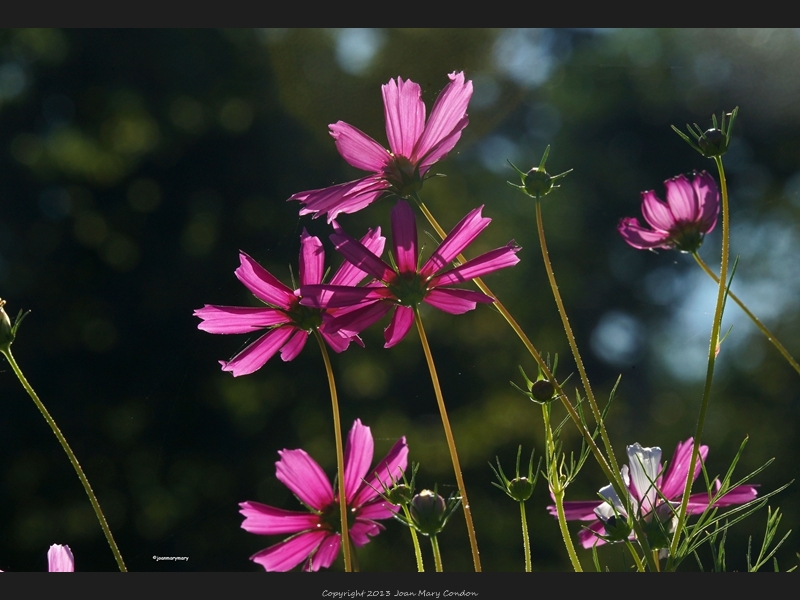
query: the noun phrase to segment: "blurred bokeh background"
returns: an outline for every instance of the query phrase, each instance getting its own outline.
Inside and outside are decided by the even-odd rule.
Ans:
[[[732,253],[741,256],[733,288],[798,357],[800,278],[800,65],[800,34],[788,30],[0,30],[0,294],[10,315],[31,309],[13,348],[18,361],[72,445],[93,483],[130,570],[256,571],[248,556],[280,540],[241,531],[237,502],[253,500],[292,510],[301,507],[274,475],[278,449],[304,447],[332,476],[335,469],[330,402],[322,361],[315,343],[289,364],[275,358],[251,376],[235,378],[218,367],[254,338],[199,332],[192,311],[206,303],[247,306],[256,302],[233,275],[241,248],[287,283],[303,227],[325,240],[330,264],[339,265],[324,219],[300,218],[291,194],[360,177],[337,153],[326,125],[343,119],[385,143],[380,85],[399,75],[419,83],[429,109],[451,72],[462,69],[475,85],[467,127],[454,152],[433,169],[447,176],[427,182],[421,194],[446,230],[481,203],[494,222],[469,250],[471,257],[514,239],[522,246],[519,265],[486,278],[543,354],[558,354],[561,378],[575,371],[542,265],[532,202],[505,183],[516,178],[506,160],[528,169],[550,143],[549,172],[574,171],[542,205],[552,262],[594,389],[603,402],[621,374],[608,425],[620,461],[627,444],[660,445],[666,457],[695,430],[716,288],[686,254],[632,250],[615,231],[620,217],[640,215],[640,193],[678,174],[714,167],[669,130],[741,107],[726,161],[731,195]],[[459,317],[423,310],[470,493],[485,570],[522,571],[518,507],[494,487],[489,463],[498,457],[508,473],[521,443],[524,455],[543,448],[541,411],[508,383],[523,383],[517,365],[535,375],[535,364],[500,316],[488,306]],[[46,424],[3,360],[0,377],[0,569],[18,571],[46,569],[46,550],[51,543],[70,544],[80,570],[115,570],[115,563],[75,474]],[[706,431],[710,474],[724,472],[746,435],[751,437],[736,473],[743,475],[776,458],[756,479],[767,492],[798,477],[799,377],[732,303],[724,321],[732,329],[721,350]],[[427,370],[415,332],[394,349],[383,350],[382,326],[364,332],[365,344],[334,357],[345,430],[359,417],[376,435],[376,459],[406,434],[421,486],[453,491],[454,480]],[[545,511],[550,496],[541,482],[528,506],[535,570],[569,569],[555,521]],[[363,571],[415,570],[409,535],[399,523],[387,522],[387,530],[358,553]],[[441,537],[445,570],[471,570],[471,558],[460,512]],[[760,545],[766,513],[735,526],[728,540],[728,567],[743,569],[748,535]],[[339,222],[355,236],[378,224],[388,231],[391,201],[383,200]],[[590,459],[566,498],[591,500],[607,480]],[[796,484],[773,500],[786,514],[781,532],[798,525],[800,505]],[[719,267],[719,227],[700,250],[710,266]],[[778,554],[782,569],[795,565],[796,536]],[[620,552],[606,547],[599,558],[616,567]],[[580,448],[570,424],[563,435],[567,449]],[[188,562],[154,562],[153,556],[189,556]]]

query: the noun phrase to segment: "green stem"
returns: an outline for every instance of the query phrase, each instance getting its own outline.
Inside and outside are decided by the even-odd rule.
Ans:
[[[424,572],[424,566],[418,536],[416,531],[413,526],[409,526],[409,530],[411,534],[414,548],[418,572]],[[411,524],[412,520],[410,512],[406,504],[403,504],[402,507],[407,521]]]
[[[120,572],[127,572],[124,561],[112,534],[98,500],[85,474],[69,444],[52,417],[32,387],[28,382],[14,358],[9,345],[0,350],[4,354],[23,387],[31,398],[45,419],[67,455],[88,497],[116,561]]]
[[[337,462],[338,495],[339,499],[341,526],[341,539],[345,572],[353,572],[348,525],[348,508],[346,499],[344,462],[343,451],[343,443],[336,385],[327,349],[323,339],[317,329],[313,331],[319,344],[326,370],[330,391],[332,406]]]
[[[694,440],[692,453],[678,516],[678,520],[671,544],[666,570],[671,570],[681,534],[685,524],[688,503],[698,457],[705,420],[709,403],[716,358],[719,348],[719,339],[728,273],[730,228],[729,221],[728,192],[724,169],[721,157],[714,157],[719,172],[722,204],[722,242],[720,275],[718,281],[718,291],[710,339],[707,372],[699,415]]]
[[[583,570],[574,547],[567,525],[564,509],[564,500],[565,490],[563,486],[558,467],[558,460],[550,420],[550,406],[543,403],[542,408],[546,439],[547,451],[547,466],[550,489],[555,502],[559,527],[567,552],[575,572],[583,572]]]
[[[628,490],[621,478],[620,472],[611,468],[575,408],[550,370],[547,364],[520,326],[498,298],[480,278],[474,278],[474,282],[483,293],[495,299],[493,304],[520,339],[542,371],[543,375],[553,384],[557,396],[566,410],[574,424],[578,429],[601,469],[612,485],[620,498],[629,498]],[[427,207],[416,194],[414,199],[429,222],[441,239],[445,238],[446,234]],[[638,523],[634,521],[634,527],[641,544],[646,547],[647,543],[643,530]],[[463,264],[467,259],[460,253],[457,258]],[[648,558],[649,552],[644,553]]]
[[[443,568],[442,564],[441,555],[438,543],[437,535],[431,535],[430,538],[435,564],[435,572],[443,572]]]
[[[595,398],[580,354],[577,345],[557,284],[547,248],[543,225],[541,202],[536,200],[536,216],[539,239],[545,268],[563,326],[566,335],[585,391],[595,420],[600,430],[601,437],[603,441],[610,464],[611,469],[615,472],[620,471],[615,457],[612,446],[608,437],[604,422]]]
[[[523,501],[518,504],[520,504],[521,522],[525,560],[525,572],[532,572],[531,550],[525,506],[525,502]]]
[[[727,295],[740,307],[756,326],[775,347],[795,370],[800,374],[800,366],[781,343],[777,339],[772,333],[747,307],[734,293],[730,292]],[[696,261],[703,271],[713,279],[719,285],[719,279],[716,275],[707,265],[702,259],[696,251],[693,255]]]
[[[423,327],[418,307],[414,307],[415,320],[423,349],[429,369],[436,398],[449,450],[454,471],[462,501],[462,505],[468,532],[475,571],[481,572],[480,558],[470,505],[464,483],[455,443],[436,370],[429,344]],[[432,544],[434,536],[432,536]]]

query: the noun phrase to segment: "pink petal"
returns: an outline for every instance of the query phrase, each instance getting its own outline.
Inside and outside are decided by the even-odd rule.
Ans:
[[[270,308],[258,308],[206,305],[202,308],[195,310],[193,314],[203,320],[198,325],[198,329],[217,334],[233,334],[248,333],[276,325],[288,323],[292,320],[282,311]]]
[[[683,174],[665,181],[667,198],[667,202],[676,222],[696,222],[700,215],[698,199],[695,195],[694,189],[688,180]]]
[[[715,507],[727,506],[747,503],[757,497],[757,486],[745,485],[738,486],[730,490],[723,496],[714,503]]]
[[[638,249],[670,248],[668,241],[670,236],[666,233],[653,231],[642,227],[636,218],[629,217],[621,220],[618,226],[618,231],[625,241],[631,246]]]
[[[368,273],[360,269],[348,261],[345,261],[330,281],[331,285],[354,286],[361,282]],[[381,228],[379,226],[374,230],[370,229],[360,242],[368,251],[378,257],[382,255],[384,249],[386,238],[381,235]],[[333,226],[338,229],[338,224]]]
[[[74,557],[68,545],[53,544],[48,551],[48,572],[74,572]]]
[[[490,251],[440,275],[430,280],[429,288],[451,285],[465,282],[503,268],[511,267],[519,262],[516,254],[521,248],[512,241],[507,246]]]
[[[676,220],[667,204],[658,199],[654,191],[650,190],[642,193],[642,212],[645,219],[650,226],[659,231],[668,232],[676,225]]]
[[[322,214],[328,214],[328,222],[332,221],[340,212],[351,213],[375,201],[391,185],[382,176],[374,175],[361,179],[325,188],[298,193],[289,198],[289,201],[296,200],[306,205],[300,210],[299,215],[313,214],[315,219]]]
[[[342,254],[348,261],[358,268],[382,281],[387,281],[391,279],[395,276],[393,269],[367,248],[360,242],[340,230],[335,233],[330,235],[330,239],[334,243],[336,250]]]
[[[715,179],[708,173],[704,171],[694,177],[692,184],[694,191],[699,203],[699,217],[702,229],[706,233],[712,231],[715,227],[720,208],[720,194]]]
[[[360,420],[356,419],[348,435],[345,450],[344,462],[345,466],[345,488],[348,507],[353,506],[352,502],[356,493],[369,469],[373,458],[374,444],[370,428],[362,424]]]
[[[353,337],[344,335],[340,333],[328,333],[323,330],[325,323],[319,330],[319,332],[325,341],[336,353],[340,353],[347,349],[350,343],[353,339]]]
[[[472,95],[473,90],[471,81],[465,82],[463,72],[449,74],[450,82],[441,92],[434,105],[424,131],[417,144],[411,159],[412,163],[420,165],[420,170],[443,158],[454,146],[458,140],[463,129],[467,125],[466,110]]]
[[[428,292],[423,300],[424,302],[449,314],[462,314],[475,309],[477,302],[488,303],[494,302],[494,299],[480,292],[476,291],[460,289],[442,288],[437,288]]]
[[[455,226],[420,270],[420,274],[426,278],[431,276],[450,264],[490,223],[491,219],[481,217],[483,206],[471,211]]]
[[[596,545],[599,546],[605,544],[606,542],[595,534],[606,535],[606,532],[602,523],[598,520],[590,524],[578,533],[579,540],[585,549],[589,549]]]
[[[392,152],[395,156],[401,156],[411,158],[415,145],[419,139],[425,127],[425,106],[421,99],[421,89],[419,85],[409,80],[404,82],[402,78],[398,77],[396,82],[392,80],[382,86],[387,138]]]
[[[272,507],[257,502],[247,501],[240,503],[240,513],[246,517],[241,526],[245,530],[253,534],[266,535],[273,535],[291,533],[298,533],[303,531],[316,529],[321,523],[320,517],[316,514],[305,512],[294,512]]]
[[[334,493],[330,483],[320,466],[302,449],[278,451],[281,458],[276,464],[276,477],[285,485],[306,505],[315,510],[321,511],[330,506],[334,501]]]
[[[406,201],[400,200],[391,212],[391,222],[395,259],[398,269],[401,274],[417,273],[417,229],[413,211]],[[384,281],[389,280],[384,277],[380,277]]]
[[[365,477],[357,494],[350,503],[352,507],[359,508],[376,499],[380,498],[380,494],[397,482],[402,480],[402,475],[407,466],[408,449],[406,438],[402,437],[394,445],[389,452],[369,473],[370,477]],[[385,517],[367,516],[367,518],[387,518],[392,515]]]
[[[266,571],[277,572],[289,571],[309,556],[331,533],[326,530],[319,530],[300,534],[274,545],[251,556],[251,560],[261,565]]]
[[[356,547],[362,547],[371,541],[371,538],[379,534],[384,528],[380,524],[367,520],[357,519],[349,531],[351,539]]]
[[[291,338],[281,349],[281,357],[284,362],[288,362],[297,357],[304,347],[308,338],[308,332],[303,330],[297,329],[295,334]]]
[[[693,438],[690,438],[683,442],[679,442],[671,460],[663,476],[660,486],[661,492],[664,497],[669,500],[673,500],[682,496],[691,460],[691,456],[693,451]],[[696,463],[694,472],[693,481],[697,479],[701,471],[702,465],[708,454],[708,446],[701,445],[699,451],[699,458]]]
[[[400,509],[400,507],[392,504],[380,498],[377,498],[358,509],[358,516],[361,518],[371,520],[384,520],[392,518]]]
[[[373,139],[356,128],[342,121],[329,125],[330,132],[335,141],[336,147],[340,154],[350,165],[363,170],[378,173],[392,160],[391,154]]]
[[[593,521],[597,520],[597,516],[594,511],[603,502],[599,501],[565,501],[564,506],[565,518],[569,521],[579,520],[584,521]],[[557,516],[557,510],[555,505],[548,505],[547,510],[553,517]]]
[[[391,310],[396,305],[392,302],[373,302],[373,303],[360,307],[341,316],[337,316],[329,322],[330,331],[337,331],[346,335],[356,335],[379,320]]]
[[[392,293],[389,289],[382,286],[378,287],[362,287],[338,286],[323,284],[322,285],[306,286],[300,289],[302,296],[301,305],[316,308],[328,309],[348,307],[393,297]]]
[[[252,373],[262,367],[281,347],[297,329],[291,326],[284,326],[272,330],[247,347],[229,361],[221,361],[223,371],[232,372],[235,377]]]
[[[267,304],[288,310],[295,301],[295,297],[292,290],[278,280],[244,252],[240,252],[240,267],[236,269],[235,275],[255,296]]]
[[[322,568],[329,568],[336,558],[338,554],[341,543],[341,535],[338,533],[334,533],[325,538],[316,551],[312,553],[302,571],[311,572],[315,572]]]
[[[322,278],[324,274],[324,263],[325,253],[321,241],[317,237],[309,235],[304,227],[301,237],[301,249],[299,259],[299,269],[300,285],[318,284],[322,282]]]
[[[380,176],[376,175],[369,178],[367,184],[344,197],[328,214],[327,220],[329,223],[341,213],[351,214],[359,211],[379,199],[390,186],[389,181]]]
[[[414,321],[414,312],[412,308],[407,306],[398,305],[389,325],[384,331],[386,343],[383,347],[389,348],[397,344],[406,336]]]

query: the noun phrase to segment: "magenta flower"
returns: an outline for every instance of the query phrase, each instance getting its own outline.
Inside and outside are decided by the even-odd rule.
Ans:
[[[330,319],[329,329],[348,335],[356,335],[394,309],[394,314],[385,332],[386,348],[393,346],[405,337],[414,322],[414,307],[422,301],[450,314],[461,314],[474,309],[477,303],[490,303],[495,300],[481,292],[449,287],[519,263],[516,254],[520,248],[512,241],[506,246],[493,250],[454,268],[448,268],[456,258],[492,220],[481,216],[482,206],[468,213],[445,238],[438,248],[419,270],[419,265],[416,224],[413,211],[407,203],[401,200],[391,212],[395,268],[387,264],[362,244],[344,233],[335,224],[336,232],[330,236],[336,248],[347,260],[376,278],[376,282],[360,288],[337,285],[312,285],[303,287],[301,304],[320,309],[343,309]]]
[[[299,214],[327,215],[329,223],[340,213],[354,213],[375,201],[385,192],[391,191],[404,198],[421,188],[422,180],[432,165],[447,155],[457,142],[468,123],[466,111],[473,90],[471,81],[465,81],[463,72],[449,74],[450,82],[441,92],[434,105],[426,124],[426,108],[421,99],[421,87],[416,83],[399,77],[382,86],[387,136],[390,150],[386,149],[373,139],[358,129],[342,121],[329,125],[330,131],[340,155],[352,166],[373,173],[365,178],[331,187],[303,192],[293,195],[289,200],[296,200],[304,204]]]
[[[262,535],[295,534],[285,540],[253,555],[251,560],[263,566],[268,571],[288,571],[304,561],[302,571],[314,571],[329,567],[337,557],[341,543],[341,535],[337,528],[340,522],[338,497],[320,466],[303,449],[279,451],[281,458],[276,464],[276,475],[310,511],[309,513],[283,510],[255,502],[242,502],[240,513],[246,517],[241,527],[249,532]],[[349,534],[355,547],[362,547],[385,528],[376,521],[392,518],[399,508],[381,498],[381,492],[400,479],[407,465],[408,448],[405,437],[401,438],[375,468],[371,469],[374,447],[371,429],[356,419],[348,436],[345,451],[345,492],[350,519]]]
[[[323,322],[324,314],[335,311],[309,309],[300,305],[300,292],[284,285],[244,252],[240,252],[240,267],[236,269],[235,276],[259,299],[268,307],[238,307],[207,305],[193,313],[203,320],[197,328],[212,333],[226,334],[249,333],[263,329],[268,331],[229,361],[220,361],[223,370],[232,372],[234,376],[246,375],[258,370],[279,350],[284,361],[292,361],[303,348],[310,332],[317,329],[335,353],[344,351],[357,336],[328,331]],[[302,235],[299,267],[300,285],[321,284],[324,273],[324,251],[319,238],[309,235],[304,228]],[[349,263],[344,263],[330,282],[339,285],[356,285],[366,276],[365,272]],[[383,251],[385,240],[378,229],[368,232],[360,242],[379,254]]]
[[[48,551],[48,572],[74,572],[74,557],[68,545],[53,544]]]
[[[704,235],[712,231],[716,223],[720,205],[720,197],[718,188],[714,178],[705,171],[695,174],[690,182],[683,174],[665,181],[667,193],[667,203],[661,202],[653,190],[642,192],[642,214],[652,229],[644,228],[636,218],[623,218],[618,226],[618,230],[627,243],[637,249],[675,248],[683,252],[694,252],[701,246]]]
[[[647,523],[651,521],[654,513],[662,520],[671,518],[681,498],[689,469],[693,445],[693,437],[679,444],[665,472],[661,463],[662,450],[658,447],[644,448],[638,443],[627,447],[629,465],[621,466],[621,474],[630,494],[630,503],[636,517]],[[601,536],[609,536],[609,528],[617,528],[619,516],[625,517],[627,510],[612,486],[608,485],[598,492],[605,500],[564,502],[566,520],[590,521],[591,523],[578,534],[584,549],[605,543]],[[712,506],[721,507],[746,503],[757,497],[756,486],[742,485],[729,490],[725,495],[715,500]],[[687,514],[700,514],[708,508],[710,499],[707,492],[690,495]],[[701,445],[693,476],[695,481],[701,470],[701,461],[705,461],[709,447]],[[551,505],[547,507],[551,515],[557,516],[556,507]],[[720,481],[714,480],[715,493],[720,489]]]

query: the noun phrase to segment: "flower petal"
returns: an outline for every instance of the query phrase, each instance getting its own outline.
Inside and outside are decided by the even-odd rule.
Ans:
[[[389,325],[384,331],[385,338],[386,342],[384,346],[386,348],[392,347],[398,343],[406,336],[414,321],[414,312],[412,308],[407,306],[398,305]]]
[[[671,460],[663,476],[660,484],[660,488],[663,496],[668,500],[673,500],[678,498],[682,495],[686,480],[693,450],[693,438],[690,438],[683,442],[679,442]],[[693,480],[697,480],[703,464],[708,454],[708,446],[701,445],[699,451],[700,460],[696,461]]]
[[[460,289],[456,288],[438,288],[428,292],[423,300],[424,302],[449,314],[462,314],[475,309],[477,302],[486,303],[493,303],[494,299],[478,291]]]
[[[288,362],[297,357],[304,347],[308,338],[308,331],[297,329],[295,334],[290,339],[281,349],[281,357],[284,362]]]
[[[371,541],[371,538],[374,537],[384,530],[383,526],[377,523],[367,520],[357,519],[349,531],[351,540],[356,547],[362,547]]]
[[[245,253],[240,251],[240,266],[235,271],[236,276],[257,298],[270,305],[287,310],[290,308],[295,299],[293,291],[278,280],[253,259]]]
[[[74,557],[68,545],[53,544],[48,551],[48,572],[74,572]]]
[[[579,540],[585,549],[589,549],[595,546],[599,546],[607,543],[598,535],[606,535],[606,532],[601,521],[597,520],[587,526],[578,533]]]
[[[417,273],[417,228],[413,211],[407,202],[400,200],[391,212],[391,222],[395,259],[400,274],[406,274]],[[385,277],[380,278],[386,281]]]
[[[364,505],[358,509],[358,517],[369,520],[383,520],[391,518],[400,510],[400,507],[392,504],[380,498],[377,498],[372,501]]]
[[[665,181],[667,202],[672,213],[675,221],[687,223],[697,222],[700,216],[699,203],[692,185],[684,175],[680,175]]]
[[[320,327],[319,332],[328,345],[337,353],[341,353],[348,348],[350,343],[355,336],[348,336],[338,332],[334,333],[329,333],[325,330],[325,326],[324,322],[322,327]]]
[[[334,139],[339,154],[351,165],[359,169],[376,173],[380,172],[392,159],[391,154],[372,138],[353,126],[341,121],[329,125],[330,134]]]
[[[321,467],[302,449],[278,451],[281,458],[276,464],[276,478],[283,483],[306,505],[315,510],[321,511],[331,505],[334,501],[334,493],[330,483]]]
[[[374,444],[370,428],[362,424],[360,419],[356,419],[349,433],[345,448],[344,465],[345,490],[348,507],[352,508],[355,495],[361,484],[363,479],[368,472],[373,458]]]
[[[426,278],[431,276],[450,264],[490,223],[491,219],[482,217],[481,213],[484,205],[471,211],[455,226],[420,270],[421,275]]]
[[[676,219],[670,210],[669,206],[658,198],[653,190],[642,192],[642,214],[649,225],[658,231],[669,232],[676,224]]]
[[[602,503],[599,501],[565,501],[564,506],[565,518],[569,521],[577,520],[586,521],[593,521],[597,519],[596,515],[593,511]],[[549,505],[546,510],[553,516],[557,516],[557,510],[555,505]]]
[[[720,209],[720,193],[715,180],[709,173],[704,171],[695,175],[692,184],[697,199],[699,203],[699,218],[702,231],[708,233],[714,229]]]
[[[301,305],[316,308],[327,309],[344,308],[393,297],[392,292],[383,286],[377,287],[368,286],[360,287],[323,284],[319,285],[305,286],[300,289],[302,296]]]
[[[336,232],[330,235],[330,239],[334,243],[336,250],[342,254],[348,261],[358,268],[382,281],[387,281],[394,278],[395,274],[394,270],[360,242],[349,236],[339,228]]]
[[[310,555],[308,560],[304,566],[303,571],[310,572],[315,572],[322,568],[329,568],[336,558],[338,554],[341,543],[341,535],[338,533],[328,535],[314,552]]]
[[[507,246],[490,251],[440,275],[433,278],[429,283],[429,288],[451,285],[465,282],[503,268],[511,267],[519,262],[516,253],[522,248],[511,241]]]
[[[463,72],[449,74],[450,82],[439,95],[432,109],[423,133],[417,143],[413,154],[411,158],[412,162],[420,166],[420,171],[444,157],[454,146],[457,142],[463,129],[467,125],[466,110],[473,92],[472,81],[465,81]]]
[[[262,535],[274,535],[290,533],[298,533],[303,531],[316,529],[321,522],[320,517],[315,514],[307,512],[293,512],[250,501],[239,503],[241,508],[239,512],[246,517],[240,527],[250,533]]]
[[[639,442],[627,447],[628,462],[631,480],[631,492],[634,497],[641,504],[642,514],[646,514],[655,508],[658,498],[656,487],[657,478],[659,477],[661,468],[660,464],[662,452],[660,447],[642,447]]]
[[[243,350],[229,361],[220,361],[223,371],[231,372],[236,377],[252,373],[262,367],[283,345],[298,328],[290,326],[284,326],[273,329]]]
[[[357,267],[348,261],[345,261],[330,281],[330,285],[354,286],[361,282],[367,276],[367,272]],[[386,238],[381,233],[381,227],[369,230],[365,236],[361,238],[360,243],[370,252],[379,258],[383,254]],[[338,224],[333,226],[338,229]]]
[[[329,223],[341,212],[354,212],[376,200],[390,185],[382,176],[374,175],[365,178],[324,188],[294,194],[288,201],[296,200],[306,205],[299,211],[300,215],[312,214],[316,218],[323,214],[327,214]]]
[[[325,253],[321,241],[316,236],[310,236],[304,227],[301,237],[301,249],[299,257],[299,269],[300,285],[321,284],[324,273],[324,263]]]
[[[195,310],[193,314],[203,320],[198,325],[198,329],[211,333],[222,334],[232,334],[249,333],[280,324],[290,323],[291,319],[282,311],[272,308],[219,306],[215,305],[206,305],[202,308]]]
[[[395,482],[400,481],[407,466],[408,448],[406,438],[402,436],[394,445],[387,454],[370,472],[369,477],[365,477],[363,482],[358,482],[362,485],[350,503],[351,507],[358,508],[375,499],[379,498],[384,489],[392,486]],[[369,516],[368,518],[388,518],[391,514],[386,517]]]
[[[391,151],[396,156],[411,158],[415,146],[425,127],[425,119],[426,111],[425,106],[421,99],[421,89],[419,85],[409,80],[404,82],[399,76],[396,81],[392,79],[382,87],[387,137]]]
[[[668,242],[670,236],[664,232],[658,232],[643,228],[636,218],[629,217],[621,220],[617,228],[618,232],[629,245],[637,249],[671,248]]]
[[[374,302],[361,307],[359,307],[340,316],[337,316],[327,323],[331,331],[337,331],[345,335],[356,335],[379,320],[391,310],[396,305],[392,302]]]
[[[330,534],[326,529],[299,534],[252,555],[249,559],[259,564],[267,571],[276,572],[284,572],[292,569],[308,557]]]

